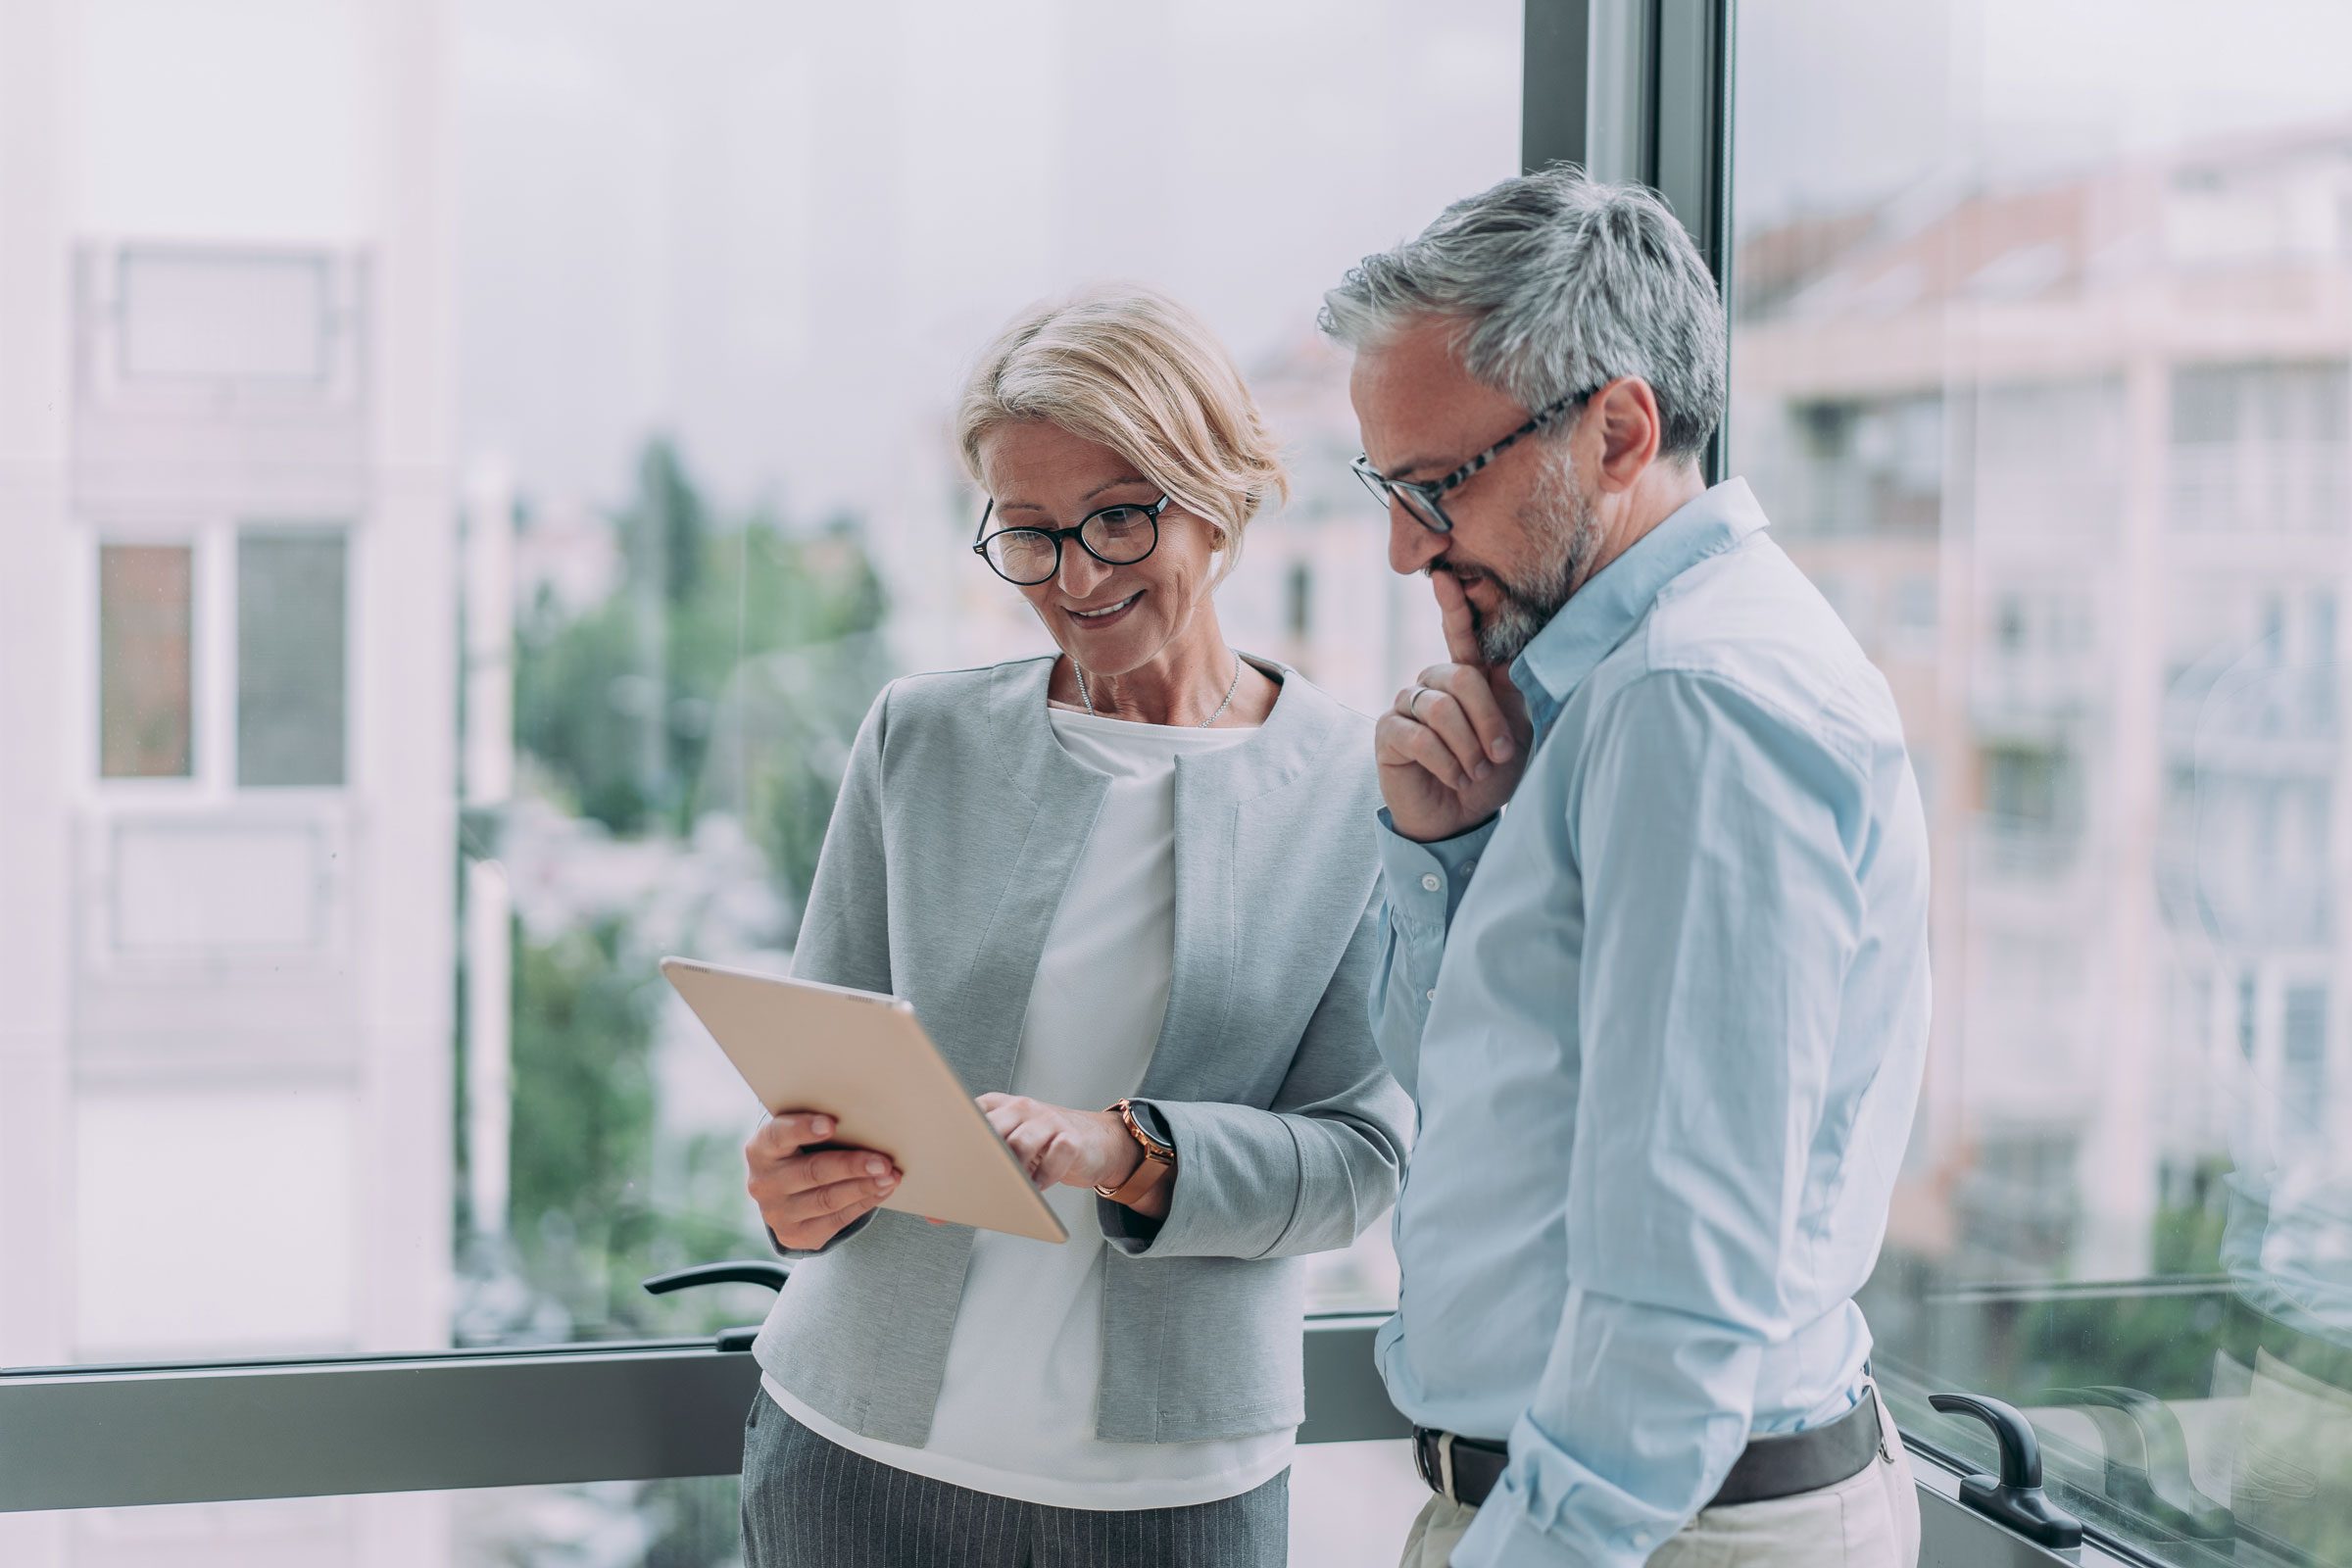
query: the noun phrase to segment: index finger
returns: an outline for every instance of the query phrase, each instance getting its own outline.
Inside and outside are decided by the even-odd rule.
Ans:
[[[831,1136],[835,1125],[833,1118],[819,1113],[787,1112],[774,1115],[753,1135],[753,1152],[765,1158],[782,1159],[796,1154],[808,1144],[822,1141]]]
[[[1487,662],[1479,646],[1473,611],[1460,581],[1450,572],[1434,570],[1429,573],[1440,610],[1449,657],[1453,662],[1482,669],[1487,668]]]

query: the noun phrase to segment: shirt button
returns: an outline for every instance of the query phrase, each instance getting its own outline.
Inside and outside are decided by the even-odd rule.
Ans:
[[[1437,992],[1433,989],[1425,991],[1425,1000],[1432,1003],[1436,1000]]]
[[[1426,873],[1421,879],[1421,885],[1425,890],[1433,893],[1439,891],[1442,886],[1441,878],[1435,873]]]
[[[1463,874],[1467,875],[1475,872],[1479,862],[1475,857],[1465,861],[1462,868]]]

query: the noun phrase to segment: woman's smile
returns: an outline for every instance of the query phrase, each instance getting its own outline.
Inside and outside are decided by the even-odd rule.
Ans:
[[[1118,601],[1092,610],[1084,610],[1073,607],[1067,608],[1066,612],[1079,627],[1090,632],[1102,630],[1123,620],[1145,595],[1146,590],[1139,590]]]

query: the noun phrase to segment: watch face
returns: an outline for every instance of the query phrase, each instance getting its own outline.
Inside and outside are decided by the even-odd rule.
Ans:
[[[1147,1158],[1173,1164],[1175,1157],[1175,1150],[1158,1139],[1143,1126],[1135,1114],[1129,1102],[1121,1101],[1117,1108],[1122,1120],[1134,1138],[1143,1146]]]

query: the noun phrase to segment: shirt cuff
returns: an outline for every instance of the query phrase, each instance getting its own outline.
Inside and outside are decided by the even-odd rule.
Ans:
[[[1639,1568],[1680,1528],[1676,1524],[1631,1523],[1611,1529],[1606,1519],[1593,1519],[1592,1508],[1571,1506],[1552,1510],[1531,1502],[1528,1491],[1516,1475],[1506,1472],[1453,1551],[1450,1568]],[[1513,1431],[1511,1442],[1515,1455],[1528,1440],[1529,1421],[1523,1416]]]
[[[1132,1256],[1146,1250],[1158,1237],[1166,1218],[1144,1215],[1125,1205],[1114,1202],[1097,1193],[1097,1210],[1100,1227],[1105,1240]],[[1129,1106],[1140,1126],[1165,1146],[1177,1148],[1176,1138],[1156,1104],[1130,1098]],[[1181,1176],[1181,1152],[1178,1165],[1178,1180]]]
[[[1390,812],[1385,807],[1377,814],[1382,831],[1378,836],[1387,901],[1394,915],[1410,924],[1440,930],[1446,928],[1500,819],[1499,815],[1456,837],[1423,844],[1396,833]]]
[[[818,1249],[807,1250],[786,1248],[763,1224],[763,1232],[773,1252],[779,1257],[788,1261],[802,1260],[825,1255],[871,1225],[879,1209],[861,1216],[845,1227]]]
[[[1498,1492],[1478,1513],[1450,1556],[1450,1568],[1583,1568],[1588,1561],[1539,1528],[1529,1516]]]

